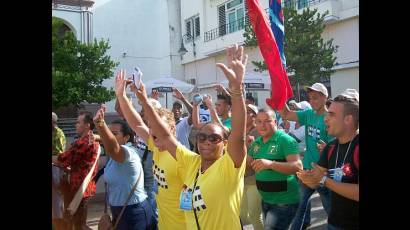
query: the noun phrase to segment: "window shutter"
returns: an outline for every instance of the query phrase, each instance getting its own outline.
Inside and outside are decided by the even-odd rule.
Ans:
[[[189,35],[186,39],[186,41],[189,41],[191,39],[192,35],[192,33],[191,20],[187,20],[186,23],[186,34]]]
[[[225,5],[222,5],[218,7],[218,11],[219,25],[219,36],[222,36],[226,34],[226,20],[225,9]]]
[[[199,37],[200,35],[200,18],[198,17],[196,17],[195,20],[194,24],[195,23],[194,29],[195,27],[195,37]]]

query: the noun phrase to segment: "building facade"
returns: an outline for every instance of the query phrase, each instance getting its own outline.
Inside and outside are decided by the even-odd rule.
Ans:
[[[184,53],[182,63],[184,71],[185,80],[196,85],[200,93],[216,96],[216,92],[212,88],[212,84],[223,82],[225,78],[222,72],[214,65],[219,62],[224,62],[226,57],[224,51],[226,47],[235,43],[244,44],[244,28],[247,21],[245,17],[247,10],[244,0],[209,0],[199,1],[181,0],[181,24],[184,40],[184,46],[188,52]],[[282,1],[284,5],[293,4],[300,12],[306,7],[317,8],[320,14],[329,11],[329,15],[325,19],[326,26],[322,36],[325,40],[333,38],[334,44],[339,46],[338,51],[335,55],[339,64],[334,67],[336,71],[330,78],[330,82],[324,82],[331,90],[331,98],[347,88],[359,89],[358,77],[359,79],[358,31],[359,5],[357,0],[300,0],[298,1]],[[245,52],[249,55],[248,64],[245,76],[258,76],[262,78],[269,77],[267,73],[260,74],[255,72],[251,60],[259,61],[263,60],[258,47],[254,48],[245,48]],[[270,87],[265,86],[261,89],[250,89],[246,91],[256,97],[258,107],[266,107],[265,100],[270,96]],[[269,6],[269,0],[259,0],[261,6],[266,10]]]

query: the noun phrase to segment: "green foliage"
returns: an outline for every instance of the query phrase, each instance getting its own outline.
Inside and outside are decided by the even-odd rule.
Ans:
[[[312,10],[308,8],[304,9],[300,15],[293,7],[284,7],[283,10],[285,21],[285,34],[284,49],[288,73],[294,73],[294,75],[289,77],[291,84],[295,86],[298,82],[303,85],[309,85],[322,79],[329,78],[331,74],[335,72],[332,68],[336,65],[336,57],[332,56],[337,52],[337,46],[333,45],[333,39],[325,41],[321,36],[325,28],[324,19],[328,13],[321,14],[317,12],[317,9]],[[245,46],[257,46],[257,41],[255,35],[250,25],[244,31],[245,42]],[[256,67],[255,71],[261,72],[267,69],[266,64],[262,61],[251,61]]]
[[[81,102],[85,101],[89,103],[102,103],[110,100],[114,98],[115,94],[112,88],[108,89],[102,86],[103,81],[113,76],[113,70],[118,64],[113,61],[106,53],[110,47],[106,41],[102,40],[98,41],[95,39],[93,43],[89,44],[84,44],[77,40],[71,30],[63,34],[61,29],[64,24],[58,19],[53,17],[52,22],[52,108],[56,109],[63,106],[74,105],[78,106]]]

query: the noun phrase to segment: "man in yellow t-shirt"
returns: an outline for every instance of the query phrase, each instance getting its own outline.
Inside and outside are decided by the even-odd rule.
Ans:
[[[239,168],[235,168],[234,163],[230,155],[227,151],[217,160],[203,173],[200,172],[201,160],[201,156],[194,153],[187,149],[179,143],[176,152],[177,162],[178,168],[187,176],[184,181],[184,185],[186,185],[189,192],[192,192],[193,209],[195,209],[199,224],[201,229],[241,229],[240,216],[240,204],[243,191],[243,179],[245,170],[246,160],[243,160],[242,164]],[[195,214],[193,210],[186,212],[187,229],[197,229]],[[195,189],[193,188],[196,180]]]

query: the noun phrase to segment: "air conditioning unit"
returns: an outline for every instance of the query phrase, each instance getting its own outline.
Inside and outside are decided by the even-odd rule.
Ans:
[[[196,85],[196,79],[192,78],[188,80],[188,83],[194,85]]]

